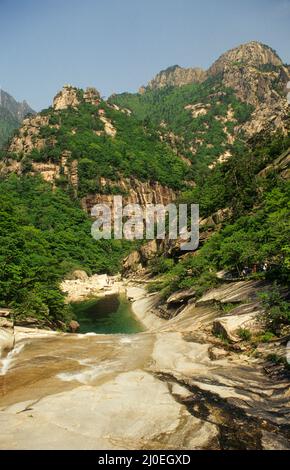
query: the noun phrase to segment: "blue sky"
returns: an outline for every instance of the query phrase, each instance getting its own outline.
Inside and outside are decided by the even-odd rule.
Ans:
[[[0,85],[18,100],[26,99],[36,111],[48,106],[59,89],[66,83],[82,87],[95,86],[105,97],[114,92],[135,91],[143,84],[147,83],[158,71],[172,65],[208,67],[223,52],[239,44],[256,39],[273,47],[285,62],[290,63],[290,0],[81,0],[0,0],[0,50],[1,56]]]

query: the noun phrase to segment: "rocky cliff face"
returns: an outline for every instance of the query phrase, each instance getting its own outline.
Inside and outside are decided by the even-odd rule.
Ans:
[[[119,193],[123,195],[123,205],[132,204],[139,204],[142,208],[147,204],[162,204],[166,205],[176,200],[177,193],[171,189],[161,185],[157,182],[143,182],[133,178],[122,178],[118,183]],[[89,213],[94,205],[99,204],[105,204],[111,207],[113,206],[114,183],[112,181],[101,178],[102,191],[108,194],[93,194],[87,196],[82,199],[82,207]]]
[[[170,67],[156,75],[156,77],[151,80],[146,87],[141,87],[139,91],[140,93],[144,93],[147,90],[161,89],[167,86],[182,86],[191,83],[197,83],[201,82],[205,79],[206,75],[205,71],[200,68],[182,68],[177,65]]]

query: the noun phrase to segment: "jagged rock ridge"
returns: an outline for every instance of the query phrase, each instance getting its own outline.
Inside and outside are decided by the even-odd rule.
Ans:
[[[183,68],[178,65],[174,65],[162,71],[156,75],[156,77],[151,80],[146,87],[141,87],[139,91],[140,93],[144,93],[148,90],[160,89],[167,86],[182,86],[191,83],[200,83],[206,78],[206,74],[204,70],[200,68]]]

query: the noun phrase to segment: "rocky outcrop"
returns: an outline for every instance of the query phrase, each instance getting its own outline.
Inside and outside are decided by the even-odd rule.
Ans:
[[[53,101],[53,108],[57,111],[66,109],[71,107],[73,108],[77,108],[83,99],[87,103],[97,106],[100,104],[101,98],[100,93],[95,88],[91,87],[86,88],[83,93],[83,96],[81,96],[79,91],[77,88],[70,85],[64,85],[63,89],[56,95]]]
[[[264,177],[266,177],[271,171],[275,171],[278,172],[283,179],[288,180],[290,179],[290,148],[279,157],[270,165],[268,166],[259,173],[259,176]]]
[[[45,181],[51,183],[54,189],[57,181],[63,176],[65,176],[68,182],[77,196],[78,184],[78,160],[71,160],[71,152],[67,151],[63,151],[59,163],[54,163],[49,159],[45,162],[30,162],[29,174],[33,175],[40,174]],[[22,164],[25,164],[25,160],[18,161],[8,158],[0,163],[0,175],[4,176],[11,173],[22,174],[25,168]],[[17,146],[17,152],[19,152],[22,147],[18,145],[18,139],[15,137],[13,145]],[[28,148],[26,146],[26,151],[28,152]]]
[[[122,271],[124,276],[125,276],[133,272],[135,272],[139,271],[143,269],[142,261],[140,252],[136,250],[131,253],[123,260]]]
[[[139,274],[144,273],[149,263],[161,253],[164,248],[164,241],[155,239],[148,242],[141,246],[139,250],[136,250],[129,254],[123,261],[122,272],[125,277],[129,276],[133,273],[139,272]]]
[[[72,85],[65,85],[61,91],[56,95],[53,101],[53,108],[56,110],[62,110],[66,109],[70,107],[77,108],[80,103],[80,102],[76,88],[71,86]]]
[[[203,219],[200,219],[199,224],[200,227],[203,228],[209,227],[218,228],[220,227],[222,223],[231,218],[232,214],[232,209],[230,208],[225,208],[219,210],[208,217]]]
[[[116,136],[117,132],[116,128],[113,125],[111,120],[106,117],[105,112],[104,110],[100,109],[99,112],[100,119],[101,121],[104,125],[104,132],[102,131],[96,131],[96,134],[99,135],[103,135],[104,133],[113,138]]]
[[[198,103],[196,104],[190,104],[186,106],[185,107],[186,110],[190,110],[194,119],[198,117],[207,115],[209,108],[210,110],[211,105],[209,104]]]
[[[0,318],[6,318],[10,316],[12,311],[10,310],[12,309],[6,308],[0,308]]]
[[[143,93],[147,90],[151,90],[163,88],[167,86],[182,86],[191,83],[199,83],[203,81],[206,76],[206,72],[200,68],[182,68],[177,65],[170,67],[156,75],[156,77],[150,81],[146,87],[140,87],[139,93]]]
[[[143,274],[148,273],[150,265],[154,266],[154,259],[160,256],[172,258],[180,258],[189,255],[189,256],[193,255],[192,250],[187,251],[181,248],[185,241],[179,237],[176,239],[169,239],[167,236],[165,239],[157,240],[153,240],[141,246],[139,250],[132,253],[126,258],[124,259],[122,272],[125,277],[129,276],[133,273],[139,272]]]
[[[87,275],[86,271],[80,270],[75,270],[70,277],[73,280],[79,280],[84,281],[88,279],[88,275]]]
[[[21,162],[8,158],[9,159],[4,159],[1,161],[0,162],[0,175],[3,177],[10,174],[11,173],[17,174],[21,174],[22,168]]]
[[[85,101],[86,102],[91,104],[97,106],[100,104],[101,98],[100,94],[96,88],[92,87],[88,87],[84,92],[83,97]]]
[[[155,258],[158,252],[160,243],[155,239],[141,246],[140,251],[141,259],[146,262],[147,262]]]
[[[33,162],[32,165],[32,172],[36,174],[41,174],[41,175],[46,182],[53,183],[58,179],[60,175],[60,171],[61,167],[58,165],[50,162],[46,163],[37,163]]]
[[[45,147],[46,143],[45,139],[40,137],[40,131],[42,127],[48,126],[49,121],[48,116],[41,115],[37,115],[26,119],[23,121],[22,125],[17,134],[12,140],[9,147],[8,152],[19,154],[23,153],[25,155],[31,153],[32,149],[41,150]]]
[[[274,100],[271,104],[263,103],[253,112],[250,120],[238,128],[239,132],[244,133],[247,138],[250,139],[261,133],[270,134],[279,131],[284,135],[288,134],[290,127],[290,120],[289,115],[290,107],[286,99],[278,95],[276,101]]]

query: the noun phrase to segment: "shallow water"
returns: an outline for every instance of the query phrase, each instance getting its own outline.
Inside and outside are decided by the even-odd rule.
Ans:
[[[144,327],[135,316],[131,308],[131,305],[125,295],[111,295],[100,299],[92,299],[77,303],[71,304],[76,318],[80,325],[79,333],[115,334],[132,334],[144,331]]]

